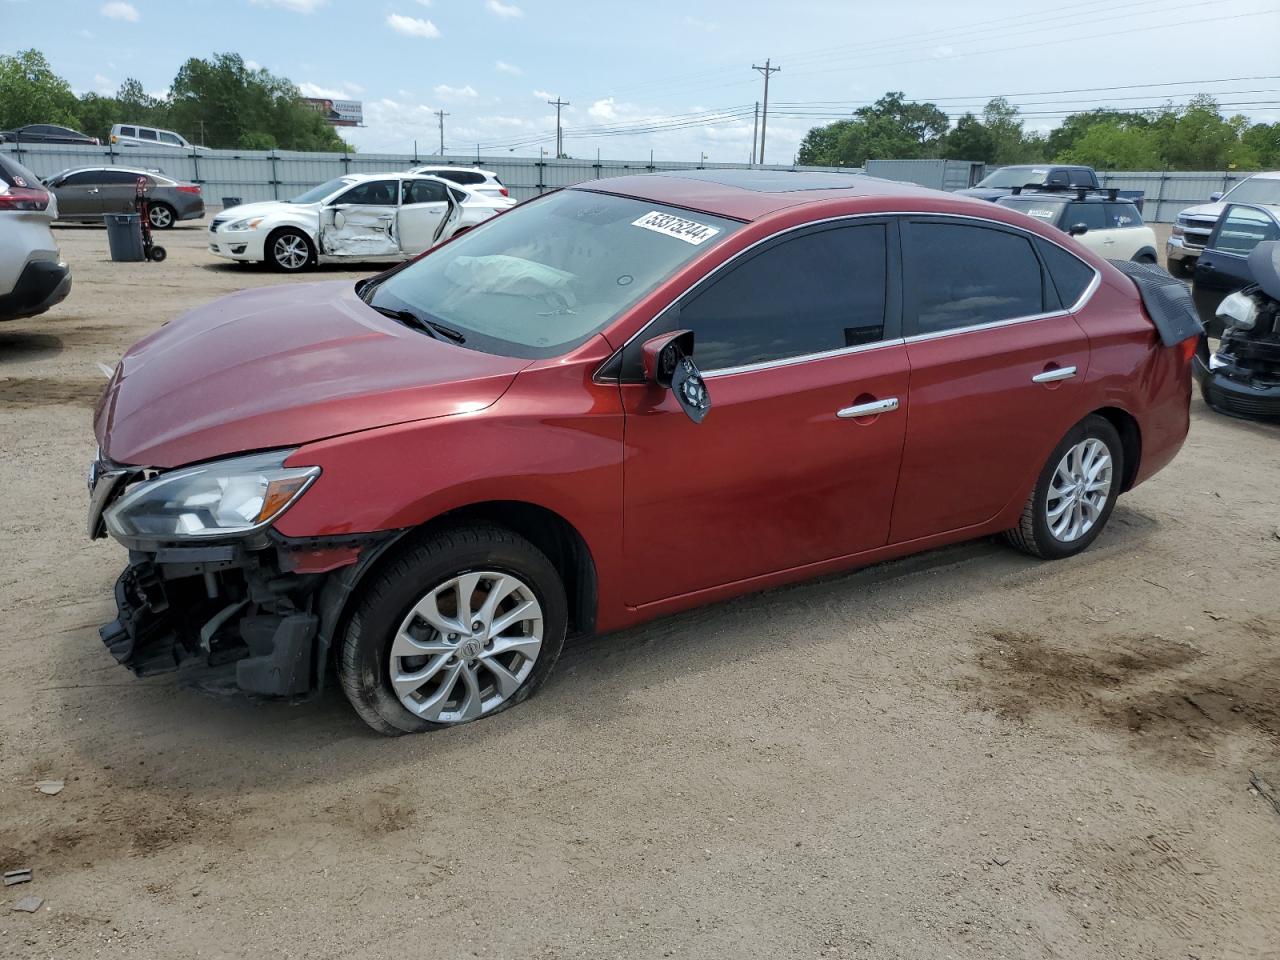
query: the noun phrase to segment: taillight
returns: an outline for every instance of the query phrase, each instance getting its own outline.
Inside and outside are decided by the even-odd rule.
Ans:
[[[178,185],[176,191],[191,194],[201,194],[201,187],[197,185]]]
[[[1203,338],[1199,335],[1194,335],[1186,339],[1176,346],[1179,351],[1183,362],[1189,362],[1196,353]]]
[[[48,208],[50,197],[49,193],[43,189],[20,187],[11,187],[7,193],[0,193],[0,210],[42,211]]]
[[[509,192],[507,187],[504,186],[500,187],[500,192],[503,197],[509,197]]]

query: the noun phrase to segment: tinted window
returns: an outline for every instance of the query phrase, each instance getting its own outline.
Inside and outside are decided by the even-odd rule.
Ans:
[[[462,190],[455,188],[450,188],[450,192],[456,202],[460,204],[465,202],[467,198],[467,194]]]
[[[940,222],[908,224],[903,243],[907,333],[925,334],[1038,314],[1044,311],[1043,284],[1040,266],[1029,240],[1020,235],[983,227]]]
[[[824,230],[780,242],[743,262],[680,306],[678,324],[695,332],[695,355],[701,369],[712,370],[822,352],[879,341],[884,333],[887,276],[885,226],[879,223]]]
[[[1067,170],[1068,182],[1073,186],[1095,187],[1096,183],[1096,178],[1090,170],[1078,168]]]
[[[64,178],[61,184],[63,186],[69,186],[95,184],[103,182],[103,178],[102,171],[85,171],[77,173],[71,174]]]
[[[1044,240],[1038,240],[1037,244],[1061,304],[1065,308],[1070,308],[1078,301],[1094,278],[1093,269],[1073,255],[1054,244]]]
[[[137,137],[137,133],[136,128],[131,126],[121,126],[119,136]]]
[[[134,171],[120,170],[105,170],[99,172],[96,178],[97,182],[103,184],[117,185],[122,184],[135,185],[140,174]]]
[[[334,202],[345,204],[380,205],[393,206],[397,203],[398,185],[396,181],[388,180],[372,181],[359,184],[337,198]]]
[[[443,202],[447,201],[445,185],[437,181],[425,180],[404,180],[403,185],[403,204],[410,204],[436,202]]]
[[[1211,250],[1240,255],[1248,255],[1259,242],[1280,239],[1280,228],[1270,216],[1258,209],[1233,205],[1229,208],[1218,225],[1216,234],[1210,245]]]
[[[1134,204],[1121,202],[1115,203],[1109,202],[1105,204],[1106,217],[1109,228],[1126,228],[1142,226],[1143,222],[1141,215]]]
[[[1070,184],[1072,180],[1070,174],[1067,170],[1059,168],[1051,171],[1048,176],[1045,182],[1049,185],[1054,186],[1065,186]]]
[[[160,141],[167,144],[181,146],[183,145],[182,141],[175,135],[171,133],[160,131],[159,136]]]
[[[1074,202],[1070,204],[1062,223],[1063,227],[1068,229],[1078,224],[1082,224],[1091,230],[1107,229],[1109,225],[1103,203]]]
[[[154,141],[158,140],[157,131],[147,128],[139,128],[139,139]]]
[[[10,186],[29,187],[37,187],[41,181],[34,173],[8,155],[0,155],[0,180]]]

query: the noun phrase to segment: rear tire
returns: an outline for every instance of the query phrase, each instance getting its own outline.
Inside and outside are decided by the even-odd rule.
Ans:
[[[1080,553],[1095,540],[1107,523],[1117,499],[1124,474],[1123,448],[1117,429],[1104,417],[1091,414],[1071,429],[1050,455],[1024,508],[1018,525],[1004,535],[1012,546],[1030,555],[1043,559],[1061,559]],[[1100,488],[1105,475],[1105,489]]]
[[[152,229],[171,229],[175,224],[177,219],[175,210],[167,204],[158,202],[149,204],[148,209],[148,218]]]
[[[567,626],[567,604],[564,587],[554,566],[534,544],[504,528],[485,523],[444,529],[412,545],[393,559],[364,586],[338,652],[338,674],[343,691],[360,717],[379,734],[398,735],[435,730],[492,715],[527,700],[549,675],[562,648]]]

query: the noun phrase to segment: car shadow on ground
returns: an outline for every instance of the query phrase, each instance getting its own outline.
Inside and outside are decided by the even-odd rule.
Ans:
[[[23,364],[52,357],[62,352],[64,347],[62,337],[48,333],[21,331],[10,332],[0,329],[0,365],[15,364]]]
[[[268,777],[276,788],[313,779],[319,770],[331,781],[363,776],[404,763],[441,762],[492,748],[513,736],[560,737],[564,730],[611,723],[631,692],[721,667],[728,657],[745,662],[785,644],[807,644],[816,639],[797,627],[817,610],[825,611],[824,628],[873,629],[881,617],[921,613],[949,600],[937,577],[951,578],[950,588],[978,591],[1030,584],[1043,577],[1043,566],[990,537],[709,606],[610,635],[569,641],[551,678],[537,697],[500,715],[447,731],[392,740],[375,734],[359,720],[342,695],[331,670],[322,696],[299,704],[254,699],[237,692],[227,673],[182,672],[139,681],[111,662],[104,650],[83,683],[51,684],[46,693],[64,698],[62,735],[89,766],[109,762],[122,772],[144,768],[147,790],[189,792],[196,784],[206,797],[236,792],[242,783]],[[1138,553],[1158,523],[1145,515],[1121,506],[1091,554]],[[197,763],[176,759],[165,765],[153,764],[153,741],[179,729]],[[82,654],[84,645],[101,646],[90,623],[56,637],[69,658]],[[85,609],[107,613],[105,605]]]

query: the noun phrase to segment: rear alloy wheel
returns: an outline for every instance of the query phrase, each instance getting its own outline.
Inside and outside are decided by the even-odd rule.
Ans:
[[[176,219],[174,210],[165,203],[153,203],[148,206],[148,218],[152,229],[168,229],[173,227]]]
[[[1092,414],[1071,430],[1050,456],[1025,507],[1018,526],[1005,535],[1011,544],[1029,554],[1045,559],[1060,559],[1079,553],[1089,546],[1105,526],[1118,496],[1123,475],[1123,447],[1115,427],[1103,417]]]
[[[300,272],[313,263],[313,250],[309,239],[299,231],[287,229],[275,233],[268,239],[266,251],[268,263],[276,270],[284,272]]]
[[[552,670],[563,643],[567,622],[564,588],[553,565],[534,545],[505,529],[483,525],[446,530],[408,550],[374,578],[365,590],[344,639],[339,659],[339,674],[345,693],[361,717],[375,730],[392,735],[437,729],[489,716],[528,698]]]

